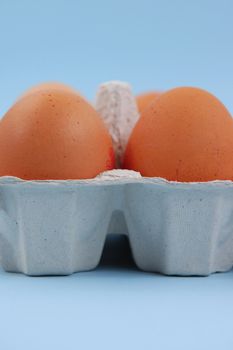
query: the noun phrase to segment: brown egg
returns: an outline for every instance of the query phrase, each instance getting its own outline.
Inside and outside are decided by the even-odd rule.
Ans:
[[[103,171],[114,168],[114,156],[111,138],[100,117],[90,104],[81,97],[72,91],[52,88],[48,89],[46,88],[27,95],[19,100],[5,115],[0,123],[0,176],[9,175],[19,177],[25,179],[79,179],[92,178]]]
[[[76,92],[73,88],[65,84],[57,82],[47,82],[39,84],[38,84],[25,91],[24,93],[20,98],[24,97],[35,92],[48,90],[52,89],[54,90],[65,91]]]
[[[233,120],[230,114],[221,102],[211,94],[203,90],[196,88],[185,87],[171,90],[161,95],[154,104],[142,114],[133,131],[130,137],[125,154],[124,163],[125,168],[139,171],[143,176],[150,177],[161,177],[170,180],[185,182],[197,181],[222,180],[233,180]]]
[[[139,95],[136,98],[137,105],[139,113],[142,114],[143,111],[150,106],[150,104],[156,100],[161,94],[161,92],[157,92],[153,91],[155,92],[150,92]]]

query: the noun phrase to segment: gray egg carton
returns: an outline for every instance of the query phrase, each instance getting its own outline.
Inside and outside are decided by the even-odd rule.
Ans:
[[[128,176],[129,172],[120,170],[121,176],[102,176],[91,180],[45,181],[26,181],[13,177],[0,177],[0,249],[3,268],[7,271],[20,272],[29,275],[66,275],[81,271],[87,271],[95,268],[100,260],[107,233],[119,233],[127,235],[135,262],[139,269],[171,275],[208,275],[213,272],[230,270],[233,264],[233,183],[229,181],[215,181],[203,183],[184,183],[170,182],[163,179]]]
[[[107,233],[127,234],[136,265],[142,270],[172,275],[206,275],[218,271],[228,271],[233,265],[233,181],[214,181],[202,183],[186,183],[170,182],[160,178],[146,178],[135,172],[126,170],[113,170],[89,180],[71,180],[27,181],[12,177],[0,177],[0,254],[2,266],[6,271],[21,272],[28,275],[67,275],[75,272],[93,270],[99,263]],[[118,165],[121,164],[128,138],[139,117],[134,96],[129,85],[121,82],[109,82],[101,85],[97,93],[96,108],[111,134]]]

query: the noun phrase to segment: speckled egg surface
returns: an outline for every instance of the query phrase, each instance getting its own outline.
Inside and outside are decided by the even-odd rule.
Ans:
[[[233,120],[229,112],[219,100],[211,94],[201,89],[186,87],[173,89],[162,94],[150,107],[143,112],[131,134],[126,150],[124,160],[124,168],[135,170],[140,172],[143,176],[150,177],[161,177],[170,180],[185,182],[217,180],[233,180]]]
[[[0,122],[0,176],[7,175],[16,176],[23,179],[72,179],[93,178],[101,172],[114,168],[114,156],[111,138],[103,122],[98,114],[90,104],[79,95],[68,88],[46,86],[27,93],[17,101],[5,115]]]

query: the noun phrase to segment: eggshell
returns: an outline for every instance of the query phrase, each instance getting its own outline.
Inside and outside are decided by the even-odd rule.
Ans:
[[[126,149],[124,161],[124,167],[128,169],[139,171],[143,176],[152,177],[161,177],[166,179],[184,182],[217,180],[233,180],[233,120],[230,114],[221,102],[211,94],[203,90],[196,88],[184,87],[171,90],[161,95],[142,115],[135,127],[131,135]]]
[[[161,94],[161,92],[155,91],[151,92],[149,92],[138,95],[136,98],[137,105],[139,113],[142,114],[143,111],[150,106],[151,103],[155,101]]]
[[[57,82],[44,82],[46,83],[41,83],[34,86],[25,91],[23,95],[20,98],[24,97],[35,92],[37,92],[41,91],[45,92],[45,90],[50,90],[50,89],[62,91],[77,92],[73,88],[65,84]]]
[[[103,171],[114,168],[114,156],[111,138],[100,117],[93,107],[85,101],[82,97],[71,91],[60,89],[46,88],[27,95],[19,100],[6,114],[0,122],[0,176],[7,175],[15,176],[25,179],[81,179],[94,177]]]

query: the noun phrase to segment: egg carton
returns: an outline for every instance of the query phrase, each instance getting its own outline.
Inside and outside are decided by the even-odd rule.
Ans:
[[[44,275],[68,275],[75,272],[92,270],[97,266],[100,260],[107,234],[111,233],[124,234],[128,237],[134,260],[140,270],[163,273],[169,275],[208,275],[214,272],[227,271],[233,267],[233,181],[213,181],[198,183],[181,183],[158,178],[147,178],[134,171],[117,169],[103,173],[93,179],[83,180],[56,180],[30,181],[12,177],[0,177],[0,251],[2,267],[7,271],[18,272],[33,276]],[[120,164],[127,140],[138,115],[130,88],[127,84],[112,82],[101,86],[98,93],[96,106],[106,123],[110,123],[114,134],[114,145]],[[124,117],[132,110],[131,119],[126,123]],[[117,124],[120,119],[126,124],[123,130]],[[111,113],[106,112],[111,108]]]

